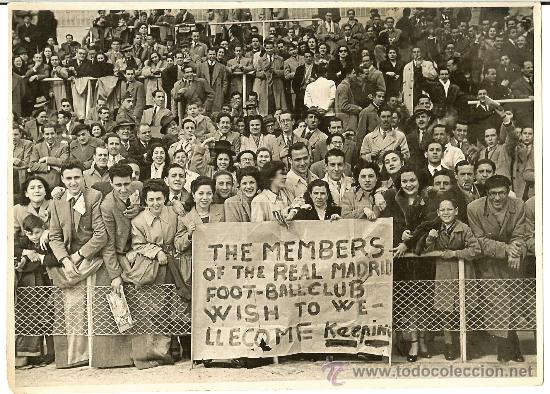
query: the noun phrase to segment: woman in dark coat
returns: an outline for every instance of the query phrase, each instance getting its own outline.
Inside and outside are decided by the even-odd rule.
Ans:
[[[92,64],[91,76],[97,78],[108,76],[114,76],[114,64],[108,63],[105,54],[100,52],[95,55],[95,61],[93,65]]]
[[[398,52],[396,48],[390,46],[387,50],[387,59],[381,62],[379,68],[382,73],[383,74],[386,88],[386,97],[398,96],[401,90],[402,81],[402,77],[404,65],[398,59]]]
[[[417,226],[424,221],[424,207],[426,203],[420,193],[418,175],[412,167],[406,165],[401,168],[399,175],[399,189],[389,189],[384,193],[385,207],[379,216],[393,218],[393,229],[394,259],[402,257],[406,252],[414,247],[412,240],[412,233]],[[407,358],[409,362],[415,362],[419,355],[426,358],[431,357],[424,341],[423,333],[419,332],[417,328],[418,315],[426,312],[417,307],[415,299],[394,299],[394,313],[396,320],[405,316],[409,317],[407,322],[398,322],[399,325],[407,325],[411,338],[411,345]],[[433,263],[425,261],[416,261],[410,258],[402,258],[394,262],[394,281],[404,281],[433,279],[434,273]]]
[[[341,219],[341,208],[335,204],[328,184],[325,180],[317,179],[308,184],[307,190],[304,194],[305,205],[298,210],[294,210],[296,213],[292,220],[312,220],[331,221]]]
[[[345,77],[349,70],[353,69],[353,63],[351,55],[349,49],[344,45],[340,45],[338,49],[333,60],[329,61],[327,68],[327,78],[334,81],[337,87],[341,82]]]

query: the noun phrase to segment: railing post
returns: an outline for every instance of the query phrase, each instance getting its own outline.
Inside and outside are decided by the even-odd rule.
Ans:
[[[243,86],[242,91],[242,100],[243,112],[243,116],[246,112],[246,103],[247,95],[246,97],[247,91],[247,73],[243,72],[242,77],[242,82]]]
[[[95,274],[86,278],[86,297],[87,319],[87,328],[88,350],[88,358],[89,362],[88,366],[92,366],[93,350],[93,295],[95,284],[95,280],[92,280],[92,278]]]
[[[263,40],[262,44],[263,46],[266,38],[266,22],[264,21],[262,21],[262,32]]]
[[[467,339],[466,314],[465,285],[464,259],[458,259],[459,277],[459,309],[460,331],[460,338],[459,336],[460,344],[461,358],[462,362],[467,362],[467,348],[466,343]]]

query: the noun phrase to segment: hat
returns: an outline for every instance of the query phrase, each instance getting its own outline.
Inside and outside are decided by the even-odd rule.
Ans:
[[[35,109],[41,108],[47,104],[48,102],[48,101],[44,96],[40,96],[36,98],[34,106]]]
[[[174,121],[178,124],[178,117],[173,115],[172,113],[168,113],[161,118],[160,123],[161,128],[160,129],[160,133],[162,134],[166,134],[166,130],[169,125]]]
[[[135,123],[133,122],[123,120],[119,120],[121,121],[116,122],[116,124],[112,127],[111,132],[115,132],[119,129],[118,128],[125,126],[128,126],[132,128],[135,126]]]
[[[429,116],[431,115],[430,111],[424,108],[419,108],[417,107],[414,111],[413,117],[416,118],[416,116],[417,116],[423,113],[427,114]]]
[[[126,44],[121,47],[121,52],[125,52],[130,51],[132,50],[132,46],[130,44]]]
[[[226,140],[219,140],[214,142],[214,147],[210,150],[216,152],[216,153],[221,152],[227,152],[232,156],[236,155],[232,148],[232,146],[230,142]]]

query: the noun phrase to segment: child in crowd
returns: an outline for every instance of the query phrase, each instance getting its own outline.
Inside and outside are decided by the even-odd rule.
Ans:
[[[450,361],[456,358],[456,345],[450,330],[459,330],[456,324],[458,313],[458,282],[445,283],[445,280],[458,280],[458,268],[457,259],[465,259],[465,278],[474,278],[474,269],[471,261],[481,253],[481,248],[471,229],[464,223],[457,219],[458,211],[457,203],[451,195],[444,195],[439,197],[439,202],[437,212],[441,224],[439,230],[431,229],[427,235],[421,239],[423,252],[441,251],[441,256],[436,258],[436,265],[434,305],[436,310],[442,314],[444,326],[445,358]]]
[[[46,227],[44,221],[39,217],[31,214],[25,218],[22,224],[22,229],[25,235],[15,246],[15,288],[43,286],[52,286],[45,267],[49,266],[58,265],[57,261],[48,245],[43,248],[40,244],[40,239]],[[47,356],[44,350],[44,336],[27,336],[17,335],[16,340],[16,368],[21,369],[44,366],[54,361],[53,342],[50,337],[46,337],[47,349]],[[31,314],[34,309],[43,310],[43,305],[48,304],[50,295],[46,292],[41,293],[30,302],[22,302],[19,306],[16,299],[16,308],[22,314]],[[46,313],[36,317],[36,328],[40,330],[53,323],[51,313]]]

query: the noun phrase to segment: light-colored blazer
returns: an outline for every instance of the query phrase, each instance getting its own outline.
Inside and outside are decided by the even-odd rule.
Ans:
[[[387,151],[394,150],[399,147],[406,161],[410,156],[408,145],[405,134],[398,130],[387,131],[384,139],[380,131],[380,126],[372,132],[366,135],[363,140],[360,153],[363,158],[368,154],[374,154],[379,156]]]
[[[70,204],[66,198],[67,191],[57,200],[52,200],[51,207],[50,231],[49,236],[51,249],[59,262],[70,254],[68,253],[76,251],[72,248],[73,243],[82,244],[78,252],[86,259],[90,260],[98,254],[107,242],[107,235],[101,214],[100,207],[102,196],[100,192],[93,189],[85,188],[83,192],[86,210],[83,216],[78,211],[74,211],[74,222],[76,239],[73,239],[73,232],[71,226],[71,211]]]

